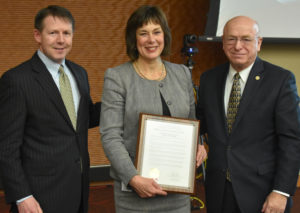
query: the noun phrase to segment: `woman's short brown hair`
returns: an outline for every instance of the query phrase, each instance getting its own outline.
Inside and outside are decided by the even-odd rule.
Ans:
[[[134,11],[128,20],[126,28],[126,42],[127,54],[130,58],[130,59],[134,61],[135,60],[139,57],[139,53],[136,46],[137,43],[136,34],[137,29],[150,22],[152,22],[160,25],[164,33],[164,48],[161,54],[163,56],[170,54],[171,48],[171,43],[172,39],[170,30],[166,17],[164,13],[159,7],[155,6],[153,6],[145,5],[140,7],[135,11]]]

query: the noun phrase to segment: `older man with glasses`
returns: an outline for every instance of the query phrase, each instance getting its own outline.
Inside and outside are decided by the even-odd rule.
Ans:
[[[299,100],[294,75],[289,71],[260,59],[257,55],[261,48],[262,38],[259,33],[259,26],[253,19],[243,16],[233,18],[226,23],[223,33],[223,49],[230,62],[212,69],[202,74],[200,82],[199,99],[197,110],[197,115],[201,122],[201,134],[207,134],[209,150],[207,163],[206,190],[207,213],[223,213],[290,212],[291,198],[295,191],[300,162],[300,121]]]

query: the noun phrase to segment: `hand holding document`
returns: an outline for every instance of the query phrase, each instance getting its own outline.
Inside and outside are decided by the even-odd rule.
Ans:
[[[155,182],[156,181],[150,178],[147,178],[137,175],[131,179],[130,183],[129,183],[138,195],[143,198],[151,197],[155,197],[157,195],[161,195],[166,196],[167,194],[167,192],[163,191],[160,185]]]
[[[195,120],[184,119],[146,114],[140,114],[140,127],[137,151],[136,164],[138,172],[142,177],[151,178],[157,182],[161,186],[163,190],[184,193],[193,193],[194,189],[196,162],[195,163],[199,128],[199,121]]]

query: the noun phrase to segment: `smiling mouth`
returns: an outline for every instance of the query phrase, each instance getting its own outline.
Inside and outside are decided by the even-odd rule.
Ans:
[[[154,51],[158,48],[156,47],[146,47],[147,50],[152,51]]]
[[[235,57],[242,57],[246,55],[242,54],[239,54],[233,53],[232,55]]]

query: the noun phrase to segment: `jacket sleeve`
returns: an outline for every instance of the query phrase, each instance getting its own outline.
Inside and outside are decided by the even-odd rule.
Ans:
[[[100,122],[101,102],[99,102],[93,103],[92,99],[90,95],[90,89],[87,72],[86,71],[84,68],[80,67],[81,70],[84,75],[85,80],[87,88],[89,105],[89,128],[93,128],[99,126]]]
[[[300,121],[299,98],[297,92],[296,84],[294,75],[291,72],[288,77],[284,80],[277,101],[275,111],[275,121],[276,131],[278,138],[278,142],[277,167],[275,179],[274,184],[274,189],[280,191],[293,195],[295,191],[297,182],[300,164]]]
[[[195,100],[196,96],[195,95],[195,91],[193,85],[191,74],[189,70],[186,66],[183,66],[184,69],[186,74],[186,78],[188,93],[189,91],[190,109],[189,118],[192,119],[196,119],[196,112],[194,111],[196,111],[195,107],[196,108]]]
[[[100,118],[101,106],[101,102],[99,102],[93,103],[91,99],[90,98],[89,111],[89,118],[90,116],[89,124],[89,128],[91,128],[96,127],[100,125]]]
[[[10,203],[27,196],[31,194],[30,188],[25,176],[22,166],[22,160],[21,156],[23,139],[23,135],[26,119],[26,102],[22,89],[14,75],[4,74],[0,81],[0,152],[0,173],[6,197],[6,201]]]
[[[102,97],[101,116],[100,120],[101,120],[100,130],[103,148],[114,169],[118,173],[118,177],[123,183],[127,185],[133,176],[137,175],[137,172],[132,162],[128,152],[124,144],[123,134],[124,130],[124,116],[125,106],[126,92],[119,75],[114,69],[107,69],[104,79],[104,84]]]
[[[199,89],[197,95],[197,99],[196,116],[200,121],[200,133],[201,135],[207,133],[206,124],[204,108],[204,101],[205,97],[204,90],[205,83],[204,77],[205,79],[205,74],[202,74],[201,78],[200,79]]]

